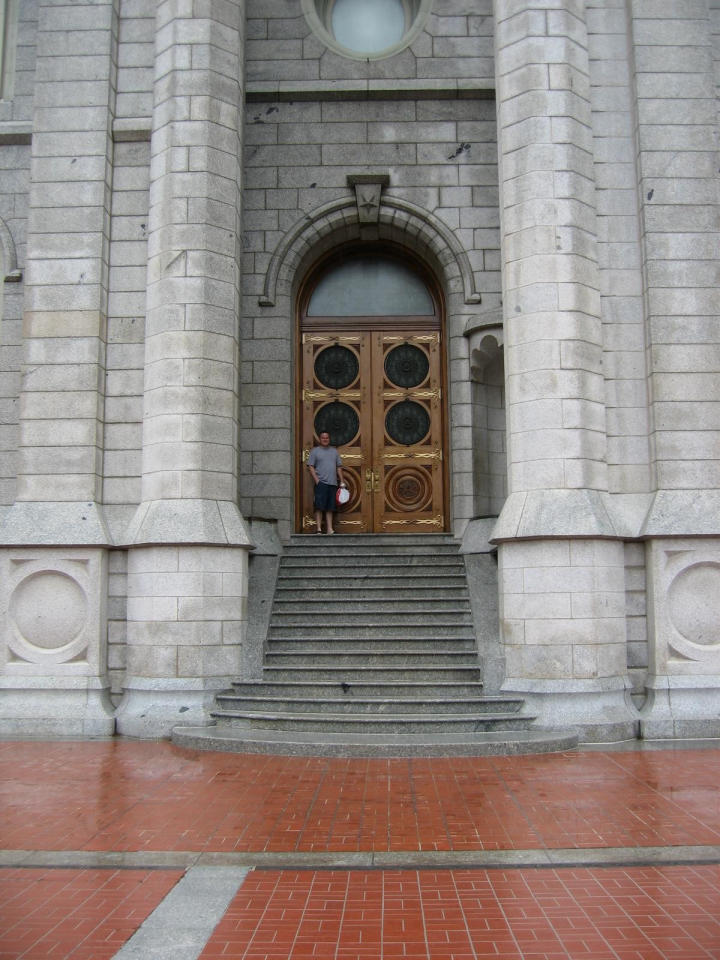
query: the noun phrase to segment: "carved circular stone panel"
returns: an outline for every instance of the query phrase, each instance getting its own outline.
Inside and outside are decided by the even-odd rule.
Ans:
[[[668,593],[668,609],[671,622],[680,635],[691,643],[706,647],[720,647],[720,564],[709,562],[702,562],[689,567],[677,575],[671,584]]]
[[[88,614],[87,596],[76,580],[62,572],[49,570],[36,572],[21,580],[13,592],[10,602],[10,612],[17,633],[24,643],[40,652],[61,651],[78,638],[85,626]]]

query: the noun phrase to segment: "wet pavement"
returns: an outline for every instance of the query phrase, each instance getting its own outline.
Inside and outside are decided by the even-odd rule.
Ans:
[[[720,746],[715,742],[644,749],[634,743],[621,750],[595,749],[553,755],[476,758],[382,759],[283,757],[196,752],[161,742],[116,739],[99,741],[0,741],[0,960],[110,960],[191,960],[222,957],[228,960],[331,960],[461,960],[491,957],[500,960],[687,960],[720,958]]]

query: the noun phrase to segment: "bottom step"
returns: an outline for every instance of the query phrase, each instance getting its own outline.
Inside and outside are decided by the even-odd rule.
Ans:
[[[238,753],[301,756],[347,757],[387,757],[498,756],[563,752],[576,749],[579,738],[578,732],[538,728],[522,731],[498,731],[465,734],[405,735],[329,733],[318,734],[298,731],[263,730],[249,727],[245,729],[235,726],[231,729],[211,725],[199,727],[175,727],[171,739],[176,745],[192,749]]]

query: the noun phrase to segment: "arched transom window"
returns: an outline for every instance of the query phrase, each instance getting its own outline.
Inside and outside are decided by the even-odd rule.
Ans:
[[[325,329],[331,319],[334,325],[352,327],[356,329],[406,326],[431,329],[439,327],[440,318],[438,301],[426,276],[419,264],[387,253],[358,253],[338,255],[321,268],[312,279],[301,306],[301,322],[303,329]]]

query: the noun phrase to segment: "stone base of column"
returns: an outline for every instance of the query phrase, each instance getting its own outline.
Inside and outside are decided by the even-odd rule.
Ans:
[[[647,684],[648,698],[640,714],[640,734],[644,740],[720,738],[720,676],[690,677],[665,677],[650,677]]]
[[[136,678],[128,679],[125,685],[123,698],[116,712],[116,729],[118,734],[142,739],[168,738],[176,726],[204,726],[211,724],[210,713],[215,704],[215,694],[229,686],[229,679],[215,678],[211,680],[194,678]]]
[[[4,677],[0,678],[0,735],[29,736],[103,737],[113,735],[115,731],[114,709],[110,697],[109,686],[97,679],[81,677]]]
[[[527,680],[520,683],[516,680],[504,683],[501,693],[525,698],[524,713],[535,718],[538,726],[556,728],[576,728],[581,742],[593,743],[614,742],[637,738],[639,734],[639,715],[629,699],[630,688],[620,679],[610,678],[601,681],[585,680]]]
[[[117,733],[137,737],[168,737],[177,724],[197,726],[209,723],[216,692],[228,688],[232,680],[242,674],[242,655],[246,645],[248,578],[248,546],[167,543],[133,547],[128,554],[127,630],[127,671],[124,686],[125,694],[117,712]],[[188,538],[199,539],[212,531],[191,525],[185,532]],[[180,503],[175,516],[183,516],[185,511],[197,520],[199,512]],[[205,513],[217,516],[218,510],[211,503]],[[161,531],[146,527],[146,533],[157,536]],[[237,528],[244,533],[244,522]]]
[[[595,742],[618,741],[638,736],[638,714],[630,698],[631,685],[627,670],[625,566],[623,542],[613,539],[589,538],[559,539],[505,541],[499,547],[500,618],[507,672],[502,691],[524,696],[528,714],[535,715],[542,726],[578,728],[581,740]]]

